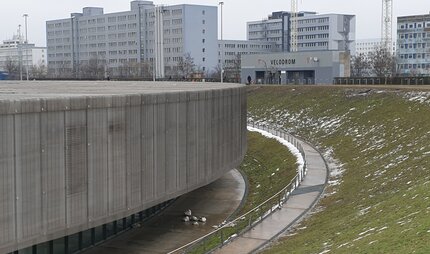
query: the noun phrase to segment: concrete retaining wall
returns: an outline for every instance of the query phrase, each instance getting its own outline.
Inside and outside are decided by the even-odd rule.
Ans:
[[[127,216],[188,192],[212,182],[240,164],[246,151],[246,91],[244,87],[237,86],[199,91],[161,92],[131,95],[80,96],[51,98],[33,98],[0,101],[0,253],[9,252],[98,226]]]

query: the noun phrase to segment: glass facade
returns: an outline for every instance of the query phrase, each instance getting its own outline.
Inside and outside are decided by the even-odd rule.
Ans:
[[[92,247],[100,244],[107,240],[133,228],[136,223],[144,222],[164,209],[174,201],[170,200],[133,215],[84,231],[47,242],[36,245],[20,250],[13,252],[13,254],[72,254],[79,253]]]

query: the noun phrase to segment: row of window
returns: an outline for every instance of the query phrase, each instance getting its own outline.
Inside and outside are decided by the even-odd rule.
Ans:
[[[71,48],[71,45],[58,45],[56,46],[48,46],[47,48],[49,53],[49,51],[56,51],[69,50],[70,52]]]
[[[430,64],[399,64],[398,67],[400,69],[425,69],[430,70]]]
[[[128,29],[129,30],[133,29],[137,29],[137,23],[132,23],[128,24],[123,24],[113,25],[94,27],[84,28],[80,28],[79,31],[81,34],[101,32],[109,31],[124,30]],[[71,34],[71,30],[59,30],[55,31],[48,31],[47,35],[50,36],[54,36],[67,35]],[[173,19],[171,23],[175,25],[182,24],[182,19]],[[177,28],[171,30],[173,34],[178,34],[182,33],[182,28]],[[149,22],[149,26],[153,26],[155,22]],[[169,34],[170,34],[170,30],[166,28],[165,32]],[[205,24],[205,20],[202,20],[203,24]],[[170,22],[170,20],[168,21],[163,21],[166,22]]]
[[[298,23],[301,24],[305,24],[322,23],[328,23],[329,21],[329,17],[325,17],[327,18],[321,18],[311,19],[299,20]]]
[[[311,43],[298,43],[298,46],[303,48],[306,47],[323,47],[328,46],[328,42],[315,42]]]
[[[402,29],[415,29],[419,28],[430,27],[430,21],[426,21],[428,22],[417,22],[413,23],[399,24],[399,28]]]
[[[171,11],[167,9],[163,9],[162,11],[163,13],[163,17],[172,15],[173,16],[182,15],[183,12],[182,9],[177,9],[171,10]],[[149,11],[151,12],[146,13],[146,18],[155,18],[155,12],[153,11]],[[205,11],[202,11],[202,15],[206,14],[205,13]]]
[[[304,35],[299,35],[298,38],[299,40],[303,40],[318,39],[322,39],[329,38],[329,34],[327,33],[323,33],[325,34],[320,34]]]
[[[47,35],[52,37],[53,36],[69,35],[71,34],[71,30],[58,30],[56,31],[49,31],[48,30]]]
[[[430,43],[412,43],[410,44],[401,44],[398,46],[402,49],[413,49],[411,48],[415,49],[430,47]]]
[[[380,46],[382,42],[380,41],[376,41],[374,42],[356,42],[357,47],[370,46]],[[396,44],[396,42],[393,42],[393,46],[397,45]]]
[[[110,17],[107,18],[109,24],[110,23],[114,23],[124,21],[133,21],[137,19],[137,15],[135,14],[131,14],[133,15],[125,15]],[[98,19],[93,18],[86,20],[79,20],[79,25],[82,26],[90,25],[95,24],[102,24],[106,23],[106,18],[104,17],[100,17],[102,18],[96,18]]]
[[[136,38],[137,36],[137,32],[129,32],[127,33],[109,34],[107,37],[110,40],[117,39],[132,38]],[[80,36],[79,39],[81,41],[91,41],[102,40],[106,40],[106,36],[107,35],[91,35],[89,36]]]
[[[329,30],[329,26],[328,25],[326,26],[317,26],[301,28],[298,28],[298,32],[305,32],[318,31],[322,31]]]
[[[47,42],[48,44],[61,43],[70,43],[71,39],[67,37],[68,38],[64,38],[48,39]]]
[[[416,53],[414,54],[399,54],[400,59],[425,59],[427,55],[428,60],[429,58],[430,60],[430,54],[420,53],[416,54]]]
[[[47,24],[47,28],[49,29],[60,28],[67,28],[71,27],[71,23],[70,21],[67,21],[63,22],[51,23]]]
[[[398,35],[399,39],[409,39],[426,38],[430,38],[430,33],[405,33],[407,34],[403,33],[401,33]]]
[[[248,27],[251,30],[260,29],[264,28],[265,29],[278,29],[282,27],[282,22],[267,22],[266,20],[266,22],[254,24],[249,24]]]

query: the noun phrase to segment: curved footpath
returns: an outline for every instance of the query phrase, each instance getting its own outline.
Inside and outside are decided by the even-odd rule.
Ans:
[[[108,254],[125,253],[129,254],[146,253],[166,253],[186,244],[192,240],[196,239],[208,233],[213,230],[212,226],[220,224],[234,213],[240,206],[245,195],[246,185],[245,181],[238,170],[232,170],[218,180],[209,185],[187,194],[181,197],[159,215],[156,216],[143,224],[141,228],[136,228],[122,234],[96,247],[92,248],[85,252],[87,254],[99,253]],[[196,226],[189,223],[182,222],[183,212],[190,208],[195,215],[207,217],[207,223]]]
[[[259,250],[290,228],[306,215],[314,206],[321,196],[328,181],[328,166],[320,153],[306,142],[299,140],[303,148],[305,154],[308,172],[306,176],[298,188],[292,193],[287,202],[283,204],[281,209],[269,216],[251,230],[238,237],[232,242],[217,250],[215,253],[226,253],[231,254],[252,253]]]

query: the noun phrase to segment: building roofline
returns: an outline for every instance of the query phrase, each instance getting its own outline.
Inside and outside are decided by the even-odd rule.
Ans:
[[[430,14],[423,14],[419,15],[415,15],[405,16],[400,16],[396,18],[399,20],[403,20],[414,19],[418,19],[429,18],[430,20]]]

